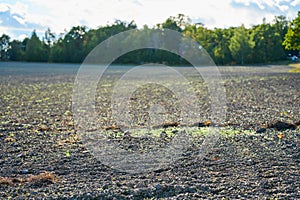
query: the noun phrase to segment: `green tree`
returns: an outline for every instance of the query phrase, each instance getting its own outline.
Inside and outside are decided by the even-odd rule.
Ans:
[[[70,31],[66,34],[63,40],[63,45],[64,49],[63,54],[64,58],[64,62],[82,62],[85,56],[84,53],[83,43],[86,31],[87,28],[83,26],[75,26],[77,27],[72,27]]]
[[[284,40],[284,38],[288,30],[288,23],[289,23],[285,16],[276,16],[273,22],[274,22],[274,25],[273,25],[276,31],[277,32],[279,33],[282,40]]]
[[[157,27],[163,29],[161,28],[165,28],[173,30],[180,32],[183,32],[185,29],[189,24],[190,19],[186,16],[183,14],[178,14],[177,16],[173,16],[169,17],[166,21],[161,24],[157,24]]]
[[[134,21],[132,21],[129,23],[123,22],[119,20],[116,20],[112,25],[108,25],[103,27],[99,27],[98,29],[92,29],[87,32],[85,36],[85,40],[83,41],[85,49],[85,55],[86,55],[94,48],[99,44],[108,38],[114,35],[122,32],[125,31],[133,29],[136,29],[137,27]]]
[[[52,62],[64,62],[64,54],[63,56],[64,48],[63,40],[62,36],[63,38],[62,34],[58,39],[59,40],[55,41],[51,47],[49,58],[49,61]]]
[[[230,40],[233,34],[233,29],[229,28],[231,29],[215,29],[213,32],[214,41],[213,43],[214,45],[212,51],[212,57],[215,63],[219,65],[224,65],[228,64],[232,62],[232,58],[231,53],[229,48]]]
[[[247,29],[243,25],[235,29],[234,34],[231,39],[230,42],[229,48],[234,59],[239,63],[243,65],[243,64],[247,63],[250,58],[251,51],[255,44],[250,36],[250,35]]]
[[[285,57],[285,53],[284,49],[282,45],[284,32],[285,28],[283,22],[283,18],[275,18],[275,22],[274,24],[266,23],[265,19],[264,19],[262,24],[253,27],[251,35],[255,43],[255,46],[253,50],[253,58],[252,62],[261,63],[265,63],[267,62],[279,60],[284,58]]]
[[[56,38],[55,39],[55,34],[52,32],[51,31],[49,27],[45,32],[43,39],[43,50],[45,54],[45,58],[46,57],[48,58],[47,62],[48,61],[52,60],[50,59],[51,51],[51,47],[52,47],[54,43]]]
[[[271,35],[271,25],[266,23],[264,18],[263,23],[254,27],[253,28],[251,35],[255,44],[253,51],[252,61],[258,63],[268,62],[269,56],[268,56],[271,46],[271,37],[274,37],[272,36]]]
[[[299,51],[300,49],[300,12],[299,10],[298,15],[289,25],[288,30],[285,36],[285,41],[284,39],[283,44],[285,48],[285,49],[290,50],[295,50]]]
[[[8,51],[10,47],[10,41],[9,43],[10,37],[8,35],[4,34],[2,34],[2,36],[0,38],[0,60],[5,61],[3,60],[7,60],[9,59],[8,52]]]
[[[199,43],[209,54],[211,57],[213,54],[213,50],[215,46],[215,41],[213,33],[213,31],[203,26],[205,25],[201,24],[194,24],[186,27],[185,31],[184,29],[184,34],[190,37]]]
[[[272,37],[274,41],[275,44],[273,50],[274,50],[273,54],[274,60],[280,60],[285,58],[287,54],[283,45],[283,42],[286,34],[288,30],[288,21],[285,16],[276,16],[273,22],[274,22],[272,26],[272,27],[274,31],[274,37]]]
[[[26,45],[25,56],[26,61],[33,62],[43,62],[48,61],[48,54],[43,43],[42,42],[38,37],[35,31],[34,30],[31,37],[28,41]]]
[[[49,29],[51,28],[48,28],[45,32],[45,34],[43,40],[43,41],[46,45],[46,46],[50,47],[54,44],[55,38],[56,38],[54,33]]]
[[[164,29],[168,28],[182,33],[196,40],[208,53],[214,60],[216,64],[223,65],[235,63],[252,63],[273,61],[283,59],[286,53],[284,48],[299,51],[300,49],[300,11],[298,17],[289,23],[284,16],[277,16],[272,23],[268,23],[264,22],[247,30],[243,25],[240,27],[233,27],[226,29],[209,29],[201,23],[191,24],[189,18],[182,14],[170,17],[162,23],[157,25],[151,29],[144,25],[144,30],[150,30],[141,32],[146,35],[142,35],[138,31],[133,33],[122,41],[120,41],[120,45],[136,45],[142,42],[150,42],[156,39],[149,35],[155,28]],[[83,26],[72,27],[68,32],[61,34],[56,38],[54,33],[49,29],[46,30],[45,35],[41,41],[34,30],[32,36],[21,41],[16,40],[9,42],[10,37],[4,34],[0,38],[0,60],[10,59],[14,60],[62,62],[82,62],[89,52],[99,44],[108,38],[121,32],[132,29],[136,29],[136,25],[134,21],[129,23],[117,20],[112,24],[100,27],[96,29],[89,29]],[[174,64],[187,64],[186,61],[179,56],[165,51],[153,48],[134,51],[122,56],[115,61],[117,63],[133,63],[137,64],[150,62]],[[163,44],[174,45],[173,48],[177,48],[180,55],[190,55],[191,51],[182,50],[183,45],[173,43],[173,38],[167,37],[158,42]]]
[[[10,47],[9,52],[10,60],[15,61],[23,61],[25,58],[25,47],[23,43],[23,42],[17,40],[13,40],[10,44],[11,48]]]

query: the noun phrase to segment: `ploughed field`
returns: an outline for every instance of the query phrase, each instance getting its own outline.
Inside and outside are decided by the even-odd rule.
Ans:
[[[167,148],[171,141],[181,132],[190,133],[191,142],[177,159],[154,170],[134,173],[117,169],[98,159],[94,155],[85,145],[73,119],[72,98],[74,82],[79,65],[2,63],[0,69],[0,199],[91,199],[95,198],[104,199],[139,199],[143,198],[154,199],[158,198],[175,199],[219,199],[223,197],[233,199],[268,199],[272,198],[295,199],[300,198],[300,83],[300,73],[290,73],[288,66],[223,67],[219,68],[226,93],[226,117],[219,123],[214,122],[211,115],[212,106],[207,84],[192,71],[187,74],[187,78],[199,100],[197,113],[200,117],[189,123],[183,124],[174,94],[165,87],[145,85],[132,93],[130,100],[129,115],[133,129],[119,125],[112,113],[112,96],[114,87],[128,68],[120,66],[110,68],[99,82],[95,99],[95,105],[99,126],[106,138],[125,150],[131,152],[142,152],[146,155],[148,151]],[[201,158],[197,155],[210,131],[209,127],[220,127],[219,136]],[[163,109],[154,111],[149,114],[152,105],[162,105]],[[149,127],[150,114],[154,115],[156,122]],[[140,135],[147,135],[146,139]]]

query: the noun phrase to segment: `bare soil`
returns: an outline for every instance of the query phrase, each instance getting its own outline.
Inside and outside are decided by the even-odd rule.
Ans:
[[[96,159],[85,147],[81,141],[75,128],[72,113],[72,91],[76,73],[33,74],[4,72],[0,74],[0,199],[148,199],[279,199],[300,199],[300,132],[299,128],[300,114],[300,73],[289,73],[289,68],[285,66],[266,66],[264,67],[221,67],[220,69],[226,90],[227,102],[227,108],[226,119],[219,125],[228,129],[227,134],[222,134],[209,153],[202,159],[198,159],[192,153],[158,170],[145,173],[132,174],[116,170]],[[108,74],[107,79],[103,79],[101,83],[104,89],[100,90],[97,99],[97,110],[100,116],[99,120],[110,131],[121,134],[121,145],[126,143],[124,132],[116,127],[110,115],[110,102],[107,98],[111,93],[111,89],[114,83],[120,76],[119,72]],[[202,114],[198,126],[214,125],[214,121],[207,123],[210,119],[207,93],[201,81],[195,80],[196,91],[201,101]],[[139,114],[143,108],[138,106],[145,104],[147,96],[141,91],[136,92],[132,98],[134,107],[138,116],[136,123],[141,125],[146,116]],[[161,100],[167,102],[171,94],[157,90],[157,97],[165,95],[167,99]],[[175,121],[169,130],[181,130],[180,124]],[[196,152],[198,147],[191,147],[188,152]]]

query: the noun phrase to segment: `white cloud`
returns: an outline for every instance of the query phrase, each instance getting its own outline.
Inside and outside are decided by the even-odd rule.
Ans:
[[[41,13],[34,15],[31,14],[28,18],[40,24],[44,22],[53,30],[57,32],[62,32],[72,26],[79,25],[86,25],[92,28],[112,22],[116,19],[128,21],[135,20],[140,28],[145,24],[149,25],[150,27],[162,22],[170,16],[174,16],[180,13],[182,13],[194,19],[202,19],[211,24],[205,24],[210,27],[226,27],[239,25],[243,23],[249,25],[261,22],[262,18],[276,15],[276,13],[264,13],[259,10],[253,11],[246,7],[252,3],[256,4],[263,11],[267,7],[274,8],[282,12],[288,11],[289,7],[286,3],[292,0],[212,0],[208,1],[190,0],[188,2],[180,0],[109,0],[92,0],[88,1],[76,0],[52,0],[50,4],[48,0],[29,0],[32,4],[41,8],[41,10],[45,10],[45,16]],[[244,4],[245,8],[235,8],[230,5],[233,2]]]
[[[10,35],[13,33],[6,27],[0,26],[0,31],[1,35],[4,34]]]
[[[0,35],[1,33],[0,37],[3,34],[9,35],[11,38],[12,39],[19,39],[19,37],[21,42],[24,38],[29,36],[30,35],[22,34],[23,35],[15,34],[15,32],[13,31],[18,30],[11,27],[8,27],[0,26]],[[28,29],[27,31],[29,31]]]
[[[28,0],[24,0],[23,3],[16,1],[9,5],[14,12],[24,19],[19,21],[23,23],[28,22],[50,27],[53,32],[60,33],[69,30],[71,26],[84,25],[93,28],[110,23],[117,19],[129,22],[134,19],[140,28],[145,24],[151,27],[159,23],[161,23],[169,17],[181,13],[186,15],[193,19],[202,19],[204,24],[210,28],[219,27],[239,26],[243,23],[247,26],[260,23],[264,17],[268,19],[273,19],[275,15],[279,15],[275,12],[271,12],[266,8],[272,8],[272,11],[285,12],[290,18],[297,14],[290,9],[299,5],[300,0],[212,0],[208,1],[192,0],[187,1],[177,0],[91,0],[87,1],[79,0]],[[7,9],[7,4],[0,4],[0,11]],[[239,3],[244,6],[236,8],[231,3]],[[260,9],[254,10],[250,5],[253,4],[257,5]]]
[[[278,8],[283,12],[287,11],[289,8],[289,6],[285,5],[279,5]]]
[[[111,18],[113,15],[116,19],[124,13],[124,9],[130,6],[125,4],[122,9],[120,9],[122,2],[115,0],[109,2],[111,3],[107,3],[107,1],[89,1],[67,0],[61,1],[56,0],[52,0],[50,4],[48,0],[30,0],[33,4],[38,6],[45,10],[45,15],[40,14],[39,20],[34,21],[38,23],[43,23],[47,22],[48,26],[56,31],[63,32],[64,29],[72,26],[79,25],[83,22],[88,26],[94,27],[102,24],[106,24],[108,21],[112,20]],[[32,15],[32,20],[36,19],[38,15]]]
[[[5,12],[9,10],[9,5],[5,3],[0,3],[0,12]]]
[[[28,14],[28,6],[26,4],[19,2],[14,3],[16,4],[12,4],[0,3],[0,12],[5,12],[9,11],[13,18],[16,20],[21,24],[25,24],[26,22],[26,18]]]
[[[245,5],[245,6],[249,6],[252,3],[257,5],[260,9],[264,10],[266,7],[279,9],[279,10],[283,12],[289,9],[289,6],[287,5],[285,5],[291,1],[289,0],[234,0],[234,2],[239,3],[241,3]],[[293,0],[296,1],[300,2],[300,0]],[[292,3],[291,4],[292,6]]]
[[[300,0],[295,0],[293,1],[292,1],[291,5],[295,7],[296,6],[300,4]]]
[[[27,37],[29,36],[25,34],[22,34],[18,36],[17,39],[17,40],[22,41]]]
[[[50,4],[48,0],[29,0],[33,3],[42,7],[47,11],[47,15],[52,17],[52,24],[62,30],[67,27],[78,24],[83,21],[86,21],[88,26],[95,26],[104,25],[108,22],[112,22],[116,19],[129,21],[134,20],[141,26],[144,24],[154,25],[161,22],[171,15],[176,15],[179,13],[185,13],[189,15],[198,15],[204,10],[202,5],[199,10],[198,8],[199,2],[195,1],[188,3],[177,0],[173,1],[165,0],[167,1],[149,0],[134,0],[130,1],[118,0],[104,1],[106,0],[82,2],[84,1],[75,0],[69,1],[70,0],[62,1],[52,0]]]
[[[20,23],[20,24],[24,25],[26,23],[24,19],[20,17],[16,16],[14,16],[12,17]]]
[[[18,14],[22,16],[26,17],[27,14],[28,16],[28,5],[25,4],[18,1],[15,4],[10,6],[10,10],[12,14]]]

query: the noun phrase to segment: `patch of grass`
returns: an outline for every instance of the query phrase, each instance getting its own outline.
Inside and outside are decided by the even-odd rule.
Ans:
[[[220,135],[225,136],[243,135],[247,134],[251,134],[255,133],[254,131],[246,130],[237,129],[227,128],[222,128],[220,131]]]
[[[294,68],[288,71],[290,72],[293,73],[300,73],[300,63],[295,63],[288,65]]]

